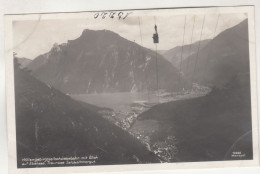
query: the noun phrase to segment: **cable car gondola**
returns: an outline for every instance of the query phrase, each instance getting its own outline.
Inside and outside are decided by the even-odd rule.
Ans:
[[[153,37],[153,41],[156,45],[156,43],[159,43],[159,38],[157,30],[157,25],[155,25],[154,29],[155,27],[155,34],[154,32],[152,39]]]

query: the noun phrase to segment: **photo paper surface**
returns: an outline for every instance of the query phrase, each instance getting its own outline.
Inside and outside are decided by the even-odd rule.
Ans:
[[[5,30],[7,73],[7,102],[10,172],[15,173],[48,173],[60,171],[65,173],[76,172],[120,171],[192,168],[253,166],[259,165],[256,79],[254,21],[254,8],[250,6],[233,7],[183,8],[102,11],[71,13],[41,14],[6,15]]]

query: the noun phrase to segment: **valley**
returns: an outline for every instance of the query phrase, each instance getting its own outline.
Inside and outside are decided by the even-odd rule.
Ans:
[[[178,140],[173,136],[169,136],[166,141],[153,143],[150,140],[154,133],[157,133],[158,121],[150,121],[142,123],[143,122],[138,121],[138,117],[144,112],[148,110],[157,105],[169,102],[194,98],[201,97],[206,95],[210,92],[210,88],[204,87],[194,83],[192,90],[180,92],[172,93],[168,93],[164,91],[160,91],[159,98],[156,91],[152,93],[121,93],[99,94],[93,94],[71,95],[72,98],[76,100],[92,104],[101,108],[98,112],[102,117],[106,119],[123,130],[127,131],[138,140],[146,146],[147,150],[151,151],[157,155],[161,160],[161,162],[169,162],[175,157],[175,153],[166,151],[177,151],[175,144]],[[139,122],[136,124],[134,123]]]
[[[214,161],[252,159],[251,95],[247,19],[222,32],[212,39],[208,39],[190,44],[160,51],[148,49],[109,30],[93,30],[85,29],[78,38],[62,44],[56,44],[47,52],[38,56],[31,60],[24,58],[18,58],[14,55],[17,134],[17,147],[19,160],[26,157],[44,157],[53,155],[62,156],[68,156],[80,154],[87,155],[100,155],[97,164],[103,165],[112,164],[127,164],[181,162]],[[233,157],[231,153],[240,151],[244,154],[243,158]],[[238,34],[245,37],[237,37]],[[30,150],[25,148],[30,146]]]

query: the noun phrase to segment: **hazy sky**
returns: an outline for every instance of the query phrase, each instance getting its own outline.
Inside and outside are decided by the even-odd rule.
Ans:
[[[102,30],[104,29],[111,30],[117,33],[121,36],[129,40],[134,41],[143,46],[149,48],[154,49],[155,47],[152,40],[152,35],[154,32],[154,24],[157,23],[160,43],[158,45],[158,50],[167,50],[177,46],[181,46],[183,41],[183,36],[185,21],[185,16],[186,16],[186,26],[184,38],[184,44],[191,44],[192,27],[195,18],[193,34],[193,42],[199,41],[204,17],[201,13],[200,15],[186,15],[163,16],[152,17],[148,16],[142,16],[138,17],[134,16],[130,16],[124,20],[112,19],[108,18],[104,19],[96,19],[92,18],[76,19],[43,20],[17,21],[13,22],[13,31],[14,51],[17,52],[19,57],[25,57],[31,59],[33,59],[39,55],[48,52],[55,43],[61,44],[79,37],[84,29]],[[241,13],[239,14],[220,14],[218,24],[216,30],[216,35],[224,30],[237,24],[247,18],[247,14]],[[213,37],[214,32],[217,22],[218,14],[213,14],[207,15],[206,13],[201,39],[209,39]],[[141,44],[140,29],[142,34],[142,42]],[[139,20],[140,18],[140,26],[139,24]]]

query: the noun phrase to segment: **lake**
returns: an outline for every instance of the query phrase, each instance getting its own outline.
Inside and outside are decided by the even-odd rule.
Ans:
[[[130,111],[131,109],[131,104],[135,103],[138,104],[157,103],[158,99],[158,96],[153,92],[137,92],[133,93],[129,92],[123,92],[119,93],[110,93],[90,94],[86,94],[70,95],[73,99],[77,100],[91,104],[101,107],[105,107],[113,109],[118,111]]]

